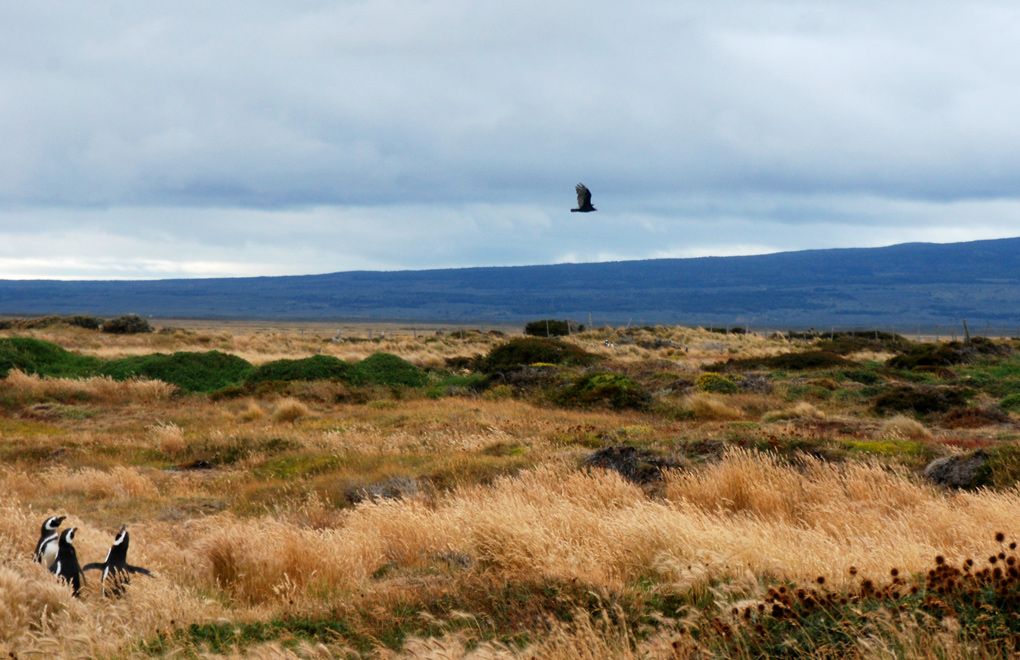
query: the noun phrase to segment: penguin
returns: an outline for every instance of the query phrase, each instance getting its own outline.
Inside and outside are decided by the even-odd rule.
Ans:
[[[65,520],[66,516],[53,516],[46,519],[41,528],[41,534],[39,539],[33,556],[33,560],[47,567],[51,566],[57,555],[58,541],[59,534],[58,530],[61,523]]]
[[[100,563],[88,563],[81,571],[102,570],[102,585],[103,595],[107,596],[107,580],[110,580],[110,596],[119,597],[123,594],[124,586],[129,583],[129,574],[136,573],[151,576],[151,572],[144,568],[128,564],[126,559],[129,543],[129,534],[126,529],[126,525],[122,525],[121,529],[116,536],[104,562]]]
[[[59,536],[56,558],[49,570],[63,580],[71,585],[73,594],[76,598],[85,582],[84,575],[79,563],[73,541],[77,528],[70,528],[62,531]]]

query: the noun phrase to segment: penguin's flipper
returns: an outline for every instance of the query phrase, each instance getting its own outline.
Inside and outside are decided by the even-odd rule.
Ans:
[[[152,576],[152,572],[147,569],[141,567],[130,565],[125,565],[121,570],[131,573],[141,574],[148,576]]]
[[[92,570],[103,570],[105,567],[105,563],[94,562],[87,564],[81,568],[82,572]]]

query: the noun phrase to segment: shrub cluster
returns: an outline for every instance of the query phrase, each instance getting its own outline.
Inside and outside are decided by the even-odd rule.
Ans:
[[[694,388],[701,392],[721,394],[734,394],[741,390],[736,383],[728,377],[712,372],[708,372],[699,375],[694,384]]]
[[[967,392],[959,387],[945,387],[897,385],[887,389],[877,396],[873,405],[876,412],[880,414],[886,414],[892,412],[911,412],[921,416],[933,413],[946,412],[953,408],[967,406]]]
[[[357,363],[347,362],[334,357],[321,355],[295,360],[279,360],[255,367],[242,358],[217,351],[143,355],[107,361],[70,352],[50,342],[29,338],[2,338],[0,342],[0,378],[6,377],[12,369],[25,373],[62,378],[86,378],[94,376],[107,376],[120,381],[138,377],[161,381],[178,387],[185,392],[209,393],[246,384],[254,385],[270,381],[294,381],[339,380],[352,385],[376,384],[421,387],[427,384],[429,378],[425,372],[399,357],[384,353],[377,353]]]
[[[105,333],[116,334],[136,334],[153,332],[153,329],[147,320],[138,315],[131,314],[117,317],[107,320],[101,325],[101,331]]]
[[[730,359],[724,362],[718,362],[705,367],[706,371],[737,371],[761,369],[778,369],[794,371],[817,369],[846,368],[857,367],[856,363],[830,351],[820,350],[809,350],[811,351],[793,352],[773,356]]]
[[[64,349],[52,343],[32,338],[2,338],[0,342],[0,377],[6,377],[11,369],[16,369],[28,374],[37,374],[58,377],[85,377],[93,375],[100,362],[97,358],[82,356]]]
[[[568,364],[582,366],[591,365],[599,361],[600,357],[573,344],[550,338],[525,337],[513,339],[492,349],[481,362],[482,369],[488,373],[518,369],[523,366],[542,363],[547,364]]]
[[[968,343],[956,341],[941,343],[926,343],[916,344],[906,352],[892,358],[887,362],[888,366],[899,369],[915,369],[921,367],[948,367],[972,362],[980,357],[1004,356],[1014,353],[1015,349],[1007,344],[998,344],[982,337],[975,337]]]
[[[650,396],[636,381],[622,374],[606,371],[598,371],[582,375],[572,381],[568,387],[554,393],[551,398],[556,404],[568,407],[581,407],[606,406],[616,409],[641,409],[647,407],[651,400]]]
[[[910,350],[914,345],[911,341],[898,334],[875,330],[863,330],[865,331],[839,332],[832,333],[826,338],[822,338],[817,344],[818,349],[842,355],[863,351],[884,351],[901,352]]]
[[[556,337],[579,333],[585,331],[585,326],[569,319],[565,320],[544,319],[536,321],[530,322],[525,325],[524,334],[531,336],[542,337]]]

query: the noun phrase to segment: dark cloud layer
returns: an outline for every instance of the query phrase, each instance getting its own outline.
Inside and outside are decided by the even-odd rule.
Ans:
[[[663,2],[472,3],[460,1],[256,2],[0,3],[0,127],[6,139],[0,166],[0,277],[144,277],[322,272],[358,268],[410,268],[739,253],[922,240],[945,241],[1015,235],[1018,218],[1020,62],[1011,55],[1020,34],[1020,9],[1011,3]],[[569,216],[573,185],[582,179],[594,190],[599,214]]]

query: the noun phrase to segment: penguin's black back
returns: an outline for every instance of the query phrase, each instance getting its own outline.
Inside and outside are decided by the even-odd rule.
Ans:
[[[101,581],[104,595],[107,595],[108,581],[110,595],[117,597],[122,596],[124,586],[129,583],[129,574],[138,573],[145,575],[151,575],[150,571],[140,567],[129,565],[127,561],[127,555],[130,539],[126,526],[122,526],[113,543],[104,562],[87,564],[82,570],[102,570]]]
[[[58,540],[58,547],[56,560],[50,567],[50,571],[72,586],[72,595],[77,597],[82,587],[85,583],[85,578],[79,563],[73,541],[77,528],[73,528],[62,531]]]

